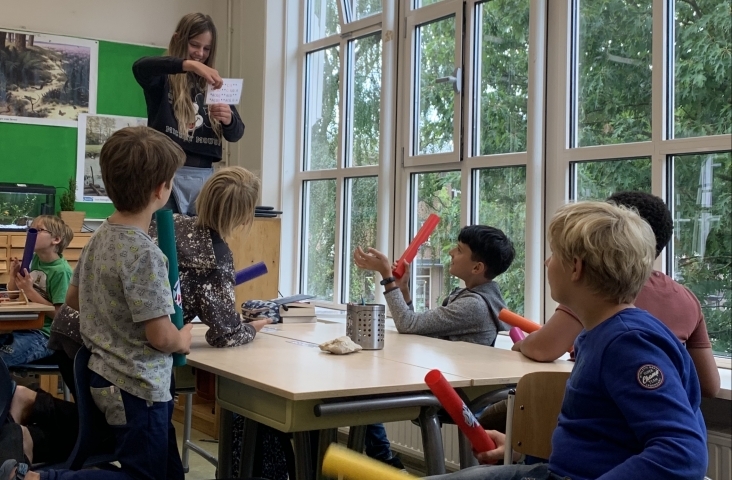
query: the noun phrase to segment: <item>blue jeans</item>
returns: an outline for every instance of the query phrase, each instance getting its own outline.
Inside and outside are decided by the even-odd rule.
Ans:
[[[384,461],[391,459],[392,455],[390,447],[390,442],[387,437],[386,431],[383,424],[373,424],[371,425],[367,425],[365,439],[365,449],[367,456],[371,457],[371,458]]]
[[[75,471],[63,470],[40,472],[42,480],[67,480],[90,479],[119,480],[167,480],[169,465],[180,462],[178,451],[169,447],[172,443],[169,435],[176,435],[170,424],[174,401],[162,402],[149,402],[119,389],[97,374],[92,371],[90,384],[95,402],[105,414],[107,420],[115,434],[115,455],[121,466],[120,471],[88,470]]]
[[[549,472],[547,463],[534,465],[478,466],[469,468],[450,474],[426,477],[424,479],[437,480],[542,480],[563,480],[561,476]]]
[[[54,352],[47,348],[48,338],[39,330],[22,330],[0,335],[0,357],[8,367],[16,366],[32,362],[52,355]]]
[[[213,168],[204,168],[183,166],[178,169],[173,180],[171,197],[164,208],[169,208],[173,210],[173,213],[180,213],[185,215],[194,216],[196,215],[195,203],[204,183],[213,174]]]

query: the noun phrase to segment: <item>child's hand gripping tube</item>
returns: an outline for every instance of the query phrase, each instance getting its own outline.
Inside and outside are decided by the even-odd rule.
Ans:
[[[540,329],[540,325],[525,318],[517,314],[506,309],[502,309],[499,313],[498,318],[502,321],[527,333],[532,333]]]
[[[260,262],[247,267],[235,272],[235,285],[239,285],[243,283],[251,280],[267,273],[268,273],[267,267],[264,262]]]
[[[170,317],[173,324],[180,330],[183,326],[182,302],[177,257],[177,251],[175,241],[175,235],[172,210],[168,209],[164,209],[156,212],[156,217],[159,247],[166,256],[168,260],[168,270],[169,282],[172,292],[175,311]],[[186,364],[186,359],[184,354],[173,353],[173,366],[182,366]]]
[[[430,214],[410,244],[397,262],[397,266],[392,272],[393,276],[400,280],[404,274],[405,268],[405,264],[411,263],[417,255],[420,246],[429,239],[430,235],[434,231],[440,220],[440,217],[435,214]]]
[[[33,257],[38,231],[34,228],[28,228],[26,236],[26,240],[22,259],[19,272],[21,276],[25,276],[25,271],[30,269],[30,265]]]
[[[509,332],[509,335],[512,340],[514,344],[521,340],[525,339],[525,335],[522,330],[518,327],[512,327]]]
[[[469,439],[474,451],[479,453],[494,450],[496,445],[479,423],[473,414],[439,370],[434,370],[429,371],[425,378],[425,382],[461,431]]]

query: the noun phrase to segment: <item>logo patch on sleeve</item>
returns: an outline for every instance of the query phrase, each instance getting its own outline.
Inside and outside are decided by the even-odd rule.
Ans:
[[[651,390],[659,388],[664,383],[664,377],[662,372],[659,367],[651,364],[646,364],[639,368],[637,375],[637,380],[640,386],[646,389]]]

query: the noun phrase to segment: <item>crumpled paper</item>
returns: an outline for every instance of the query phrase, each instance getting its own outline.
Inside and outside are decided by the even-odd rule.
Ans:
[[[329,352],[338,355],[343,355],[360,351],[362,347],[354,342],[347,336],[342,336],[335,339],[323,343],[318,346],[323,351]]]

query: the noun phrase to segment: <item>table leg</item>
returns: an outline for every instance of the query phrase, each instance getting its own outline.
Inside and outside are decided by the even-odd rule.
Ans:
[[[320,480],[324,480],[330,478],[323,475],[322,472],[322,462],[326,451],[332,443],[337,443],[337,439],[338,429],[327,429],[319,431],[318,447],[317,468],[315,477]]]
[[[422,407],[419,420],[422,437],[425,464],[428,476],[433,475],[437,475],[446,473],[444,451],[442,443],[441,430],[440,422],[437,415],[438,409],[431,407]]]
[[[293,435],[295,460],[296,480],[313,480],[313,469],[311,453],[310,434],[309,430],[302,432],[295,432]]]
[[[249,418],[245,418],[244,423],[243,435],[240,456],[240,469],[238,473],[238,478],[248,478],[253,476],[253,471],[257,436],[259,423]]]
[[[227,479],[232,478],[232,465],[233,433],[233,413],[221,407],[220,412],[219,434],[218,453],[218,461],[217,478],[222,479]]]
[[[465,469],[473,466],[477,466],[479,463],[475,457],[472,452],[472,446],[469,440],[462,432],[458,430],[459,450],[459,455],[460,469]]]
[[[349,435],[348,439],[347,448],[355,451],[359,453],[363,453],[365,447],[366,425],[359,425],[357,426],[351,426],[349,429]]]

